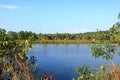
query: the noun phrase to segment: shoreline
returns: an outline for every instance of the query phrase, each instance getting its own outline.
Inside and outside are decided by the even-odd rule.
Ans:
[[[49,44],[49,43],[56,44],[100,44],[100,41],[96,41],[86,40],[37,40],[33,41],[30,41],[34,43],[38,43]]]

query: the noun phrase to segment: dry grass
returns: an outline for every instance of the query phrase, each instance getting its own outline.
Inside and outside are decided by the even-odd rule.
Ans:
[[[112,64],[108,69],[106,72],[104,80],[120,80],[120,66],[118,65]]]

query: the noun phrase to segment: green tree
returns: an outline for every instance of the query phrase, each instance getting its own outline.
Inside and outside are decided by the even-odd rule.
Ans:
[[[8,40],[17,40],[18,38],[17,33],[12,31],[8,31],[7,36]]]
[[[28,62],[28,59],[26,55],[27,51],[31,49],[32,48],[32,44],[27,41],[23,42],[25,41],[20,41],[12,40],[13,38],[13,36],[12,36],[14,32],[8,32],[8,34],[6,34],[6,30],[4,29],[0,29],[0,37],[1,35],[0,39],[1,37],[0,42],[0,80],[32,80],[38,78],[34,76],[36,75],[32,73],[34,72],[34,71],[32,64],[34,65],[33,61],[34,63],[34,61],[33,57],[30,58],[33,58],[29,60],[32,60]],[[5,35],[10,35],[10,37],[8,38],[4,38],[7,36]]]
[[[18,39],[23,40],[25,39],[24,31],[19,31],[18,34]]]
[[[4,29],[0,29],[0,41],[2,41],[6,39],[6,30]]]

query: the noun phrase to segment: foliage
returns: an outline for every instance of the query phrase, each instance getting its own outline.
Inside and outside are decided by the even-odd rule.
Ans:
[[[28,63],[26,54],[29,49],[31,48],[31,44],[29,44],[25,42],[21,42],[17,41],[18,42],[14,41],[1,41],[0,44],[0,73],[1,71],[0,76],[0,78],[6,80],[10,79],[11,80],[20,80],[18,79],[22,80],[20,79],[25,80],[25,79],[30,80],[32,78],[33,78],[31,71],[29,71],[30,68],[29,63]]]
[[[119,40],[120,36],[119,38],[120,32],[120,23],[118,23],[120,22],[116,23],[111,27],[107,33],[108,37],[109,37],[109,41],[106,42],[100,41],[105,45],[95,44],[91,46],[92,56],[96,58],[101,57],[107,60],[108,60],[112,59],[117,51],[117,50],[119,46],[118,44],[120,43],[120,38]],[[110,44],[112,43],[117,43],[115,44]]]
[[[71,79],[74,80],[120,80],[120,76],[119,78],[120,74],[120,66],[118,65],[113,65],[115,64],[111,65],[108,65],[108,66],[104,64],[102,64],[99,68],[99,69],[90,68],[89,66],[84,65],[77,69],[78,77],[76,78]]]
[[[76,69],[77,72],[79,76],[77,79],[78,80],[91,80],[95,78],[94,73],[93,74],[92,69],[89,68],[91,67],[84,65],[81,67]],[[74,77],[73,80],[76,80]]]
[[[35,58],[33,57],[32,56],[30,60],[28,63],[28,59],[26,55],[26,54],[28,51],[29,50],[33,47],[31,43],[30,44],[28,40],[25,41],[13,40],[17,37],[15,37],[17,33],[13,32],[8,32],[8,34],[6,34],[6,30],[4,29],[0,29],[0,37],[1,35],[0,40],[0,80],[31,80],[36,79],[35,76],[34,71],[36,70],[33,70],[33,66],[35,63]]]
[[[96,58],[101,57],[104,59],[109,60],[113,58],[116,52],[117,48],[118,48],[116,44],[106,44],[102,45],[98,44],[95,44],[91,46],[92,56]]]

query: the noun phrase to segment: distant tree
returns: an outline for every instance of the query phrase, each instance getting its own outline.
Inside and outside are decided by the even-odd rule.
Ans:
[[[24,31],[19,31],[18,34],[18,39],[23,40],[21,39],[25,39]]]
[[[4,29],[0,29],[0,41],[2,41],[6,39],[6,30]]]
[[[17,33],[12,31],[8,31],[7,36],[8,40],[14,40],[18,39]]]

